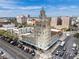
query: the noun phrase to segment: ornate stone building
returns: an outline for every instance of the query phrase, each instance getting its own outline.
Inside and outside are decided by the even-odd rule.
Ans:
[[[34,25],[34,30],[30,35],[26,36],[24,36],[23,40],[21,41],[23,41],[38,48],[43,50],[47,50],[49,48],[55,43],[57,42],[55,41],[57,41],[59,37],[57,36],[60,34],[55,35],[51,35],[51,31],[50,22],[50,18],[46,17],[46,15],[44,9],[42,7],[42,10],[40,12],[40,16],[37,18],[40,20],[36,20],[36,23]]]

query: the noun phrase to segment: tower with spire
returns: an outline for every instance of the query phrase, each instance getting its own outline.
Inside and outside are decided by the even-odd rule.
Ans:
[[[45,11],[43,6],[42,9],[40,11],[40,16],[38,16],[42,19],[45,19],[46,17]]]

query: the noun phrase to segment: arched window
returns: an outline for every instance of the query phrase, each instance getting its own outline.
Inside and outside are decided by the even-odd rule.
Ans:
[[[59,16],[57,20],[57,25],[62,25],[62,20]]]

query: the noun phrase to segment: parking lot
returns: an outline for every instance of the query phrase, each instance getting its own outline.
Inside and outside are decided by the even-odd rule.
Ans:
[[[11,55],[5,50],[0,47],[0,54],[1,58],[13,59],[15,58]]]
[[[0,37],[0,41],[4,42],[7,44],[11,47],[12,46],[13,48],[17,48],[15,50],[18,50],[23,53],[24,55],[26,55],[27,57],[25,59],[27,59],[29,57],[29,59],[31,58],[31,59],[33,59],[33,57],[35,56],[35,50],[29,46],[24,45],[23,43],[16,40],[13,40],[6,37],[4,37],[2,36]],[[3,43],[2,44],[3,44]],[[2,46],[3,47],[3,46]],[[11,49],[12,49],[12,48]],[[23,52],[24,52],[24,53]],[[27,55],[26,54],[27,54]],[[27,56],[28,55],[28,56]],[[17,58],[16,59],[17,59]]]

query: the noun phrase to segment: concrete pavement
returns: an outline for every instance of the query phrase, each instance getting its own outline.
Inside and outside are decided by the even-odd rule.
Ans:
[[[15,58],[6,51],[0,47],[0,51],[2,51],[4,53],[0,56],[8,58],[9,59],[13,59]]]
[[[74,42],[75,38],[72,36],[70,36],[65,39],[66,43],[65,46],[61,48],[59,46],[53,53],[54,56],[53,59],[73,59],[74,57],[74,51],[72,50],[72,46],[75,41]],[[57,56],[55,55],[56,51],[61,51],[62,52],[64,47],[66,48],[66,50],[61,58],[58,54]]]
[[[14,46],[13,46],[6,42],[2,40],[0,40],[0,47],[4,49],[16,59],[33,59],[33,55],[32,57],[31,55],[24,52],[18,48]]]

